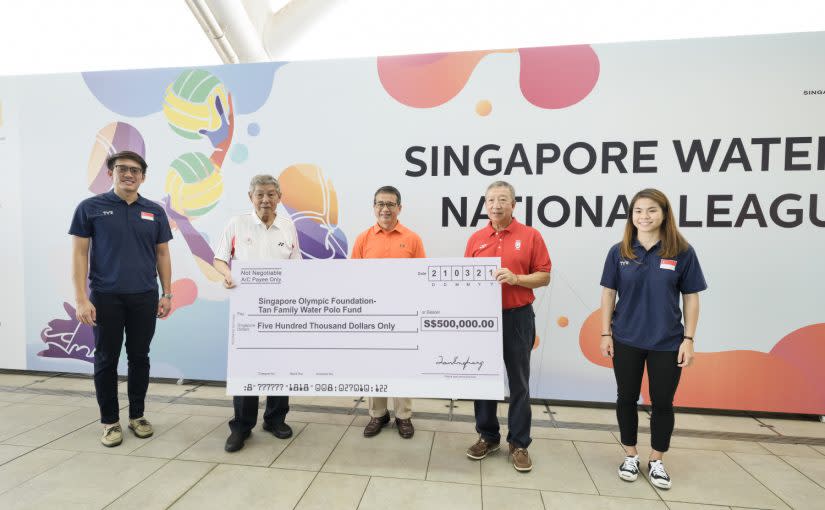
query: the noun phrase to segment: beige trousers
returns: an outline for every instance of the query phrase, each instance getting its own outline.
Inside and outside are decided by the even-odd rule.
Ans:
[[[395,397],[393,400],[393,405],[395,412],[395,417],[399,419],[410,419],[412,415],[412,399]],[[381,417],[387,413],[387,409],[388,397],[368,397],[369,417]]]

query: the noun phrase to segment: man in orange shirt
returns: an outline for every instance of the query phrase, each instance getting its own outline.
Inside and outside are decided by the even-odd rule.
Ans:
[[[402,208],[400,192],[393,186],[383,186],[374,193],[374,212],[377,222],[358,236],[353,246],[351,255],[351,259],[374,258],[422,258],[426,257],[422,241],[418,235],[405,227],[397,220]],[[390,420],[386,397],[368,397],[370,420],[363,432],[365,437],[374,437]],[[399,397],[394,398],[395,422],[399,435],[403,438],[411,438],[415,432],[411,421],[412,411],[412,399]]]

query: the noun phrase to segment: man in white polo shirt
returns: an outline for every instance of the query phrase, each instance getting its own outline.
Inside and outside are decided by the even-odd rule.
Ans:
[[[214,266],[224,277],[224,286],[229,289],[235,287],[229,265],[230,260],[249,261],[283,259],[300,259],[301,255],[296,228],[287,215],[277,213],[276,208],[282,196],[278,181],[270,175],[257,175],[250,181],[249,198],[253,205],[253,212],[237,215],[230,220],[214,250]],[[257,420],[259,396],[234,396],[234,417],[229,423],[231,433],[225,444],[225,451],[232,452],[242,449]],[[288,396],[267,396],[263,428],[282,440],[292,436],[292,429],[284,422],[288,409]]]

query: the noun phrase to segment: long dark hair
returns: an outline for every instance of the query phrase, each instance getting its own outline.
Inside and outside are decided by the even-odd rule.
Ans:
[[[661,246],[659,254],[662,257],[673,257],[687,250],[689,245],[685,238],[681,235],[677,228],[671,204],[665,194],[656,189],[649,188],[642,190],[635,194],[630,203],[630,208],[620,248],[621,256],[626,259],[634,260],[636,256],[632,247],[633,240],[637,237],[637,229],[633,222],[633,210],[638,199],[646,198],[655,201],[663,211],[663,221],[660,227],[660,236]]]

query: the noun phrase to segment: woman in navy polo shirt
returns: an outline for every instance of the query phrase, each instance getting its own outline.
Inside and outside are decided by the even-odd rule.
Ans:
[[[638,414],[637,407],[645,366],[647,366],[651,404],[651,440],[652,452],[648,463],[649,479],[654,486],[663,489],[671,488],[671,480],[662,462],[663,454],[668,450],[674,425],[673,400],[683,368],[690,365],[694,356],[693,339],[699,316],[699,292],[707,288],[696,254],[677,228],[670,202],[661,191],[646,188],[634,196],[622,241],[611,248],[607,256],[601,280],[602,289],[601,306],[602,337],[600,347],[603,356],[612,358],[617,387],[617,415],[622,443],[627,455],[618,470],[619,478],[628,481],[635,481],[639,472],[637,445]],[[683,301],[684,325],[679,304],[680,293]]]

